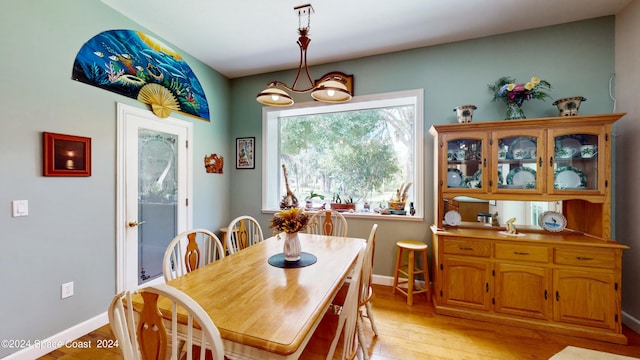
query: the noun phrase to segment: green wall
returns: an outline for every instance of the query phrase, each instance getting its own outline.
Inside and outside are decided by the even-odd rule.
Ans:
[[[0,260],[3,270],[0,274],[0,339],[44,339],[105,312],[116,290],[116,203],[116,102],[147,109],[146,105],[126,97],[71,80],[72,67],[77,52],[87,40],[102,31],[116,29],[135,29],[154,35],[97,0],[21,0],[3,4],[0,14],[0,68],[2,72],[0,106],[3,110],[0,116],[0,238]],[[187,61],[203,86],[210,106],[212,122],[207,122],[179,114],[173,116],[194,123],[194,226],[215,230],[229,222],[226,205],[229,201],[230,177],[227,172],[234,162],[228,161],[223,175],[205,174],[203,159],[205,154],[217,153],[229,160],[229,80],[173,46]],[[92,176],[87,178],[58,178],[42,176],[41,135],[44,131],[92,137]],[[11,218],[11,200],[29,200],[29,217]],[[60,300],[60,285],[69,281],[75,282],[75,296]],[[18,349],[0,348],[0,359]]]
[[[420,88],[424,88],[425,196],[423,200],[426,210],[425,220],[421,222],[395,221],[385,218],[373,220],[349,219],[349,236],[367,237],[374,221],[379,223],[374,273],[392,277],[396,251],[395,244],[399,239],[415,239],[430,242],[431,233],[428,228],[433,220],[433,141],[427,130],[433,125],[458,122],[452,108],[464,104],[474,104],[479,107],[474,113],[473,121],[484,121],[504,119],[505,107],[503,103],[491,102],[492,95],[486,86],[502,76],[512,76],[521,81],[526,81],[535,75],[552,83],[551,95],[553,99],[581,95],[587,98],[580,110],[582,114],[606,113],[612,111],[612,103],[609,97],[609,79],[614,72],[614,16],[478,39],[340,62],[311,68],[312,76],[316,77],[333,70],[353,74],[355,79],[355,96]],[[253,99],[272,79],[291,83],[296,73],[292,70],[231,80],[231,137],[255,136],[257,141],[257,164],[255,170],[232,170],[232,194],[231,211],[234,216],[247,213],[257,218],[265,228],[272,214],[260,212],[261,200],[261,114],[262,106]],[[552,101],[531,100],[523,106],[527,118],[557,116],[558,112]]]

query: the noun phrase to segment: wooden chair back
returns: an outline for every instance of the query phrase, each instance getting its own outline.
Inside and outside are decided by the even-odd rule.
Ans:
[[[353,359],[357,353],[358,349],[358,343],[356,338],[357,334],[356,330],[359,313],[358,298],[363,265],[369,245],[367,243],[360,252],[352,271],[353,275],[349,284],[348,289],[339,313],[338,325],[326,359],[328,360],[333,359],[336,348],[341,336],[343,341],[342,355],[340,359]],[[330,312],[325,316],[333,316]]]
[[[225,257],[222,244],[219,238],[211,232],[205,229],[193,229],[178,234],[169,244],[165,252],[163,262],[163,273],[165,282],[182,276],[192,271],[205,265]]]
[[[139,290],[144,303],[137,317],[134,313],[131,292],[123,292],[115,296],[110,305],[108,313],[111,328],[117,339],[125,360],[170,359],[203,359],[224,360],[224,350],[219,331],[211,319],[198,303],[181,291],[165,284],[158,284]],[[157,306],[159,296],[168,299],[172,302],[170,320],[164,319]],[[171,331],[168,335],[167,326]],[[177,323],[180,316],[180,325]],[[177,328],[181,333],[179,337]]]
[[[310,224],[307,228],[307,233],[315,234],[346,237],[348,230],[348,224],[346,219],[343,215],[336,211],[331,209],[321,210],[317,212],[311,217],[309,222]]]
[[[227,249],[230,255],[235,253],[250,246],[258,243],[264,240],[262,229],[256,219],[250,216],[239,216],[230,222],[225,238]]]

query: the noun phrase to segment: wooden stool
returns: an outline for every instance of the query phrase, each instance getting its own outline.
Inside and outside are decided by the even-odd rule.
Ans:
[[[426,293],[427,300],[431,302],[431,295],[429,277],[429,272],[427,262],[427,250],[428,246],[423,242],[411,240],[402,240],[397,242],[398,249],[393,288],[394,295],[397,290],[407,296],[407,301],[408,305],[413,305],[413,295],[422,293]],[[423,274],[425,285],[424,289],[419,287],[415,284],[415,276],[418,274]],[[421,253],[421,266],[416,267],[415,260],[415,252]],[[402,264],[403,252],[408,250],[408,262]],[[407,276],[407,281],[399,281],[399,274]],[[407,284],[407,289],[399,287],[399,285]]]

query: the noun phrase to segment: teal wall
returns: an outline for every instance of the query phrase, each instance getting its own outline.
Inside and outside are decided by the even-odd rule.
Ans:
[[[426,208],[425,220],[421,222],[395,221],[385,218],[373,220],[349,219],[349,236],[367,237],[374,221],[379,223],[374,270],[374,274],[391,276],[393,272],[396,240],[405,239],[416,239],[430,242],[431,233],[428,228],[433,220],[433,141],[427,130],[433,125],[458,122],[452,108],[464,104],[474,104],[479,107],[474,113],[473,121],[484,121],[504,119],[505,107],[503,103],[491,102],[492,95],[486,86],[502,76],[512,76],[521,81],[528,81],[533,75],[549,81],[553,87],[550,93],[553,99],[580,95],[587,98],[579,110],[584,114],[606,113],[612,111],[612,103],[609,97],[609,78],[614,72],[614,16],[478,39],[340,62],[311,68],[312,77],[318,77],[329,71],[340,71],[355,75],[355,96],[420,88],[424,88],[425,196],[422,200]],[[260,212],[261,200],[261,116],[262,106],[253,99],[272,79],[292,83],[296,72],[292,70],[231,80],[231,137],[255,136],[257,141],[257,164],[255,170],[232,170],[232,194],[231,211],[234,216],[246,213],[258,218],[265,228],[272,214]],[[558,112],[552,101],[531,100],[523,106],[527,118],[557,116]]]
[[[126,97],[71,80],[72,67],[77,52],[86,41],[100,32],[113,29],[135,29],[154,35],[97,0],[21,0],[3,4],[0,14],[0,68],[3,74],[0,84],[0,205],[0,265],[0,339],[43,339],[105,312],[116,290],[116,207],[116,102],[147,109],[146,105]],[[174,49],[183,55],[203,86],[210,106],[212,122],[207,122],[180,114],[172,116],[194,123],[194,226],[215,230],[230,221],[225,204],[229,203],[230,176],[227,171],[234,163],[228,160],[223,175],[205,174],[203,159],[205,154],[217,153],[231,160],[229,153],[229,80],[172,45]],[[41,135],[44,131],[92,137],[92,176],[87,178],[58,178],[42,176]],[[11,200],[29,200],[29,217],[11,218]],[[60,300],[60,284],[75,281],[75,296]],[[0,347],[0,358],[17,350]]]

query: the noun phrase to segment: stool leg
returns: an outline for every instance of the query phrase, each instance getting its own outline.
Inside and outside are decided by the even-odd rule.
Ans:
[[[430,302],[432,301],[431,296],[431,289],[429,275],[429,270],[427,256],[427,251],[426,249],[422,251],[422,258],[423,276],[424,278],[426,291],[427,301]]]
[[[398,284],[398,279],[400,266],[401,262],[402,252],[402,248],[398,248],[397,255],[396,265],[395,269],[394,282],[392,292],[394,294],[396,293],[396,289]]]
[[[414,275],[415,269],[415,252],[412,250],[410,250],[408,256],[408,287],[407,294],[408,292],[407,301],[408,305],[413,305],[414,277],[416,276]]]

